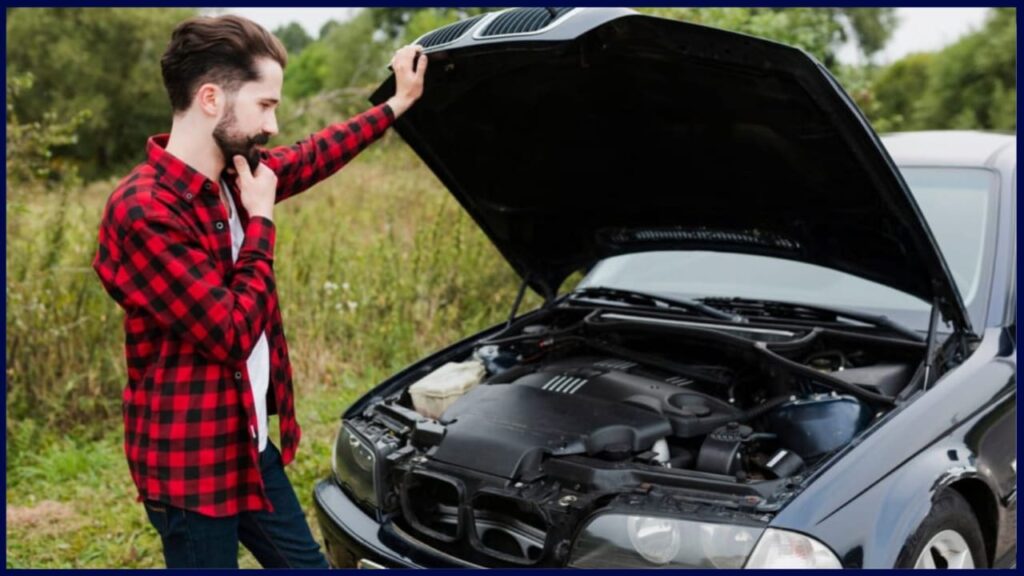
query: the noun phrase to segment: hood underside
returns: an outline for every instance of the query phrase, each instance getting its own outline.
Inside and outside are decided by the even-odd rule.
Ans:
[[[396,123],[396,129],[472,216],[516,270],[541,294],[551,299],[567,276],[611,255],[656,250],[712,250],[774,256],[821,265],[875,281],[939,304],[945,319],[969,331],[968,317],[936,244],[906,186],[866,121],[823,67],[799,49],[729,32],[617,10],[576,9],[560,15],[550,27],[531,34],[479,37],[494,17],[489,15],[463,26],[455,40],[427,48],[430,66],[423,98]],[[370,99],[380,103],[394,92],[393,76]]]

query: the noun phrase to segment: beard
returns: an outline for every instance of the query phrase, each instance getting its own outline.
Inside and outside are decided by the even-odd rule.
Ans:
[[[235,155],[240,155],[247,159],[251,172],[255,172],[260,162],[260,151],[257,146],[267,145],[270,135],[262,132],[252,135],[238,134],[235,129],[237,121],[233,105],[230,105],[222,119],[218,123],[213,132],[213,137],[224,157],[227,168],[233,166],[233,159]]]

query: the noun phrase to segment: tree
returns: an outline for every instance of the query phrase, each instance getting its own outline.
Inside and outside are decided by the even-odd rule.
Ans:
[[[1011,7],[991,10],[982,28],[961,38],[938,54],[930,71],[930,79],[921,101],[920,125],[938,128],[972,128],[1016,130],[1016,10]]]
[[[837,64],[835,54],[852,34],[860,50],[868,57],[883,48],[897,24],[893,8],[705,8],[656,8],[640,10],[646,13],[753,35],[800,47],[813,55],[829,68]]]
[[[991,10],[981,29],[968,33],[954,43],[935,53],[910,55],[878,71],[871,85],[868,98],[875,104],[869,107],[862,105],[876,126],[887,130],[951,129],[983,129],[1016,130],[1016,12],[1011,7]]]
[[[6,169],[8,192],[13,193],[16,188],[32,187],[40,183],[49,187],[54,184],[78,184],[77,173],[74,166],[63,165],[53,154],[54,148],[72,145],[77,142],[77,129],[90,115],[85,111],[67,119],[58,118],[57,114],[51,111],[45,113],[40,121],[22,122],[15,103],[22,100],[20,96],[31,89],[34,83],[34,76],[27,74],[8,76],[6,88],[7,103],[6,110]]]
[[[916,53],[903,58],[886,67],[879,72],[873,83],[873,89],[870,96],[877,104],[869,113],[874,120],[876,130],[895,131],[915,129],[921,127],[920,121],[922,96],[921,90],[929,84],[929,74],[935,55],[931,53]]]
[[[313,40],[301,25],[296,22],[293,22],[279,27],[273,31],[273,34],[279,38],[287,50],[290,56],[297,56],[306,46],[310,44]]]
[[[898,23],[896,13],[893,8],[846,8],[837,10],[847,21],[854,34],[858,47],[863,55],[869,59],[885,47],[892,35]]]
[[[333,19],[330,19],[320,27],[318,35],[318,40],[323,40],[332,30],[341,25],[339,22]]]
[[[331,25],[323,38],[310,44],[295,59],[291,60],[285,74],[284,97],[279,116],[279,121],[284,131],[280,140],[303,136],[327,122],[334,121],[367,107],[367,99],[376,85],[387,76],[387,66],[397,42],[378,34],[372,9],[357,11],[354,17],[344,22]]]
[[[83,176],[94,176],[112,173],[127,164],[141,160],[144,142],[149,135],[168,130],[171,111],[161,79],[159,60],[175,25],[196,11],[183,9],[61,8],[16,8],[7,12],[7,53],[8,77],[31,73],[34,79],[32,85],[13,97],[22,122],[42,122],[49,112],[60,118],[73,118],[86,109],[92,114],[78,129],[78,141],[55,148],[55,153],[82,163]]]

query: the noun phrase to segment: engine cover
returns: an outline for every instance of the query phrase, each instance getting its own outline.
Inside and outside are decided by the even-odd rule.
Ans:
[[[730,404],[692,388],[693,380],[679,377],[661,378],[640,372],[636,364],[626,360],[602,358],[575,358],[548,364],[536,372],[519,378],[514,384],[532,387],[557,395],[581,396],[605,400],[615,404],[641,407],[664,416],[671,422],[674,436],[687,438],[706,435],[722,424],[723,417],[738,415],[740,411]]]
[[[453,404],[442,416],[441,421],[446,427],[445,435],[431,456],[436,460],[511,479],[529,479],[538,473],[544,455],[599,454],[603,452],[641,452],[649,450],[656,440],[669,436],[691,437],[707,433],[722,424],[721,417],[738,414],[738,410],[727,403],[687,387],[688,380],[677,378],[660,379],[628,372],[636,366],[628,361],[596,358],[574,358],[545,365],[536,371],[503,384],[494,383],[477,386]]]
[[[441,421],[447,426],[444,437],[431,457],[436,460],[511,479],[528,479],[538,472],[543,455],[598,454],[607,450],[627,450],[639,452],[649,449],[656,440],[671,434],[672,425],[659,414],[637,407],[620,405],[597,398],[556,394],[528,386],[500,384],[477,386],[453,404],[443,415]]]

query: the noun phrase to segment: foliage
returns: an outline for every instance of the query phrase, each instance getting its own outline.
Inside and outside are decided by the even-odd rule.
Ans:
[[[20,111],[15,103],[21,101],[24,93],[32,89],[34,78],[30,72],[20,75],[9,75],[6,90],[6,168],[8,188],[32,187],[40,183],[50,187],[59,182],[78,183],[76,167],[60,161],[53,153],[55,148],[73,145],[78,142],[77,131],[81,124],[89,118],[89,111],[81,111],[69,119],[60,119],[55,111],[46,111],[39,121],[21,122]]]
[[[312,96],[322,91],[331,67],[334,63],[324,42],[314,42],[309,45],[298,55],[290,55],[283,88],[283,94],[286,99],[298,99]]]
[[[332,30],[341,25],[338,21],[334,19],[330,19],[321,26],[318,32],[318,39],[323,40]]]
[[[865,97],[873,100],[876,105],[865,111],[875,120],[875,128],[880,131],[898,131],[918,128],[927,126],[921,120],[922,112],[921,103],[922,88],[928,87],[930,70],[937,56],[930,53],[919,53],[906,56],[881,70]]]
[[[829,68],[836,64],[835,54],[851,34],[864,54],[870,56],[882,48],[895,28],[896,21],[893,8],[653,8],[640,11],[655,15],[753,35],[800,47],[817,58]]]
[[[174,25],[196,12],[187,9],[65,8],[15,8],[7,11],[7,74],[16,76],[31,72],[34,83],[15,98],[22,122],[42,122],[51,111],[59,118],[72,118],[84,110],[92,113],[81,125],[77,142],[59,149],[60,155],[82,164],[83,173],[90,177],[112,171],[138,159],[145,139],[150,135],[167,129],[170,111],[159,68],[159,60]]]
[[[350,20],[330,27],[323,38],[311,44],[296,58],[291,62],[286,73],[284,91],[287,96],[294,98],[311,97],[324,90],[335,90],[353,87],[372,87],[386,76],[386,67],[395,46],[394,42],[374,35],[376,30],[372,11],[361,10]]]
[[[279,38],[284,45],[289,54],[289,58],[293,57],[299,54],[304,48],[310,44],[313,40],[301,25],[296,22],[292,22],[288,24],[280,26],[272,32]]]
[[[898,23],[896,12],[894,8],[846,8],[840,9],[840,14],[846,19],[853,31],[858,47],[863,55],[869,58],[883,49],[891,37]]]
[[[881,130],[948,129],[981,129],[1016,130],[1016,13],[1014,8],[992,9],[982,28],[966,35],[941,51],[931,54],[913,54],[893,63],[877,73],[867,98],[877,103],[872,109],[866,110],[876,127]]]
[[[983,128],[1016,130],[1016,9],[1012,8],[992,9],[982,29],[968,35],[941,51],[931,67],[929,82],[921,106],[922,123],[935,128]]]

